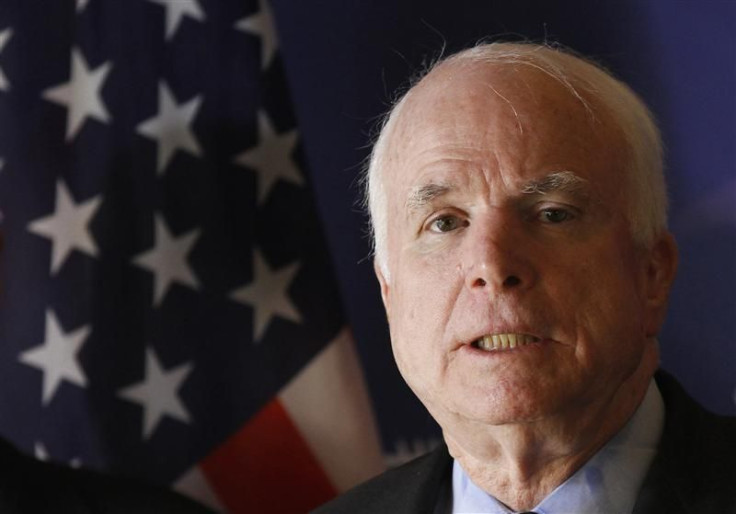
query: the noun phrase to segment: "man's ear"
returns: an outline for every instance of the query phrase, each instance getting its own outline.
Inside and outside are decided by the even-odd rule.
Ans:
[[[663,324],[670,290],[675,277],[678,265],[678,250],[673,235],[666,231],[655,243],[649,252],[646,273],[646,299],[647,318],[646,333],[648,337],[656,336]]]
[[[380,285],[380,289],[383,302],[387,315],[388,315],[390,303],[390,286],[385,277],[376,258],[373,260],[374,270]]]

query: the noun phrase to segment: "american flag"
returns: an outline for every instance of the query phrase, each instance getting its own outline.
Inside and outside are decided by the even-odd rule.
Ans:
[[[225,512],[303,512],[381,469],[379,447],[317,213],[271,12],[265,0],[3,0],[0,9],[0,201],[5,247],[2,257],[2,307],[0,311],[0,434],[38,457],[133,476],[176,487]]]

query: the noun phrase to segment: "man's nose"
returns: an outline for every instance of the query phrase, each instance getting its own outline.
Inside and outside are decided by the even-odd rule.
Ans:
[[[484,221],[471,228],[472,232],[467,239],[466,259],[466,286],[471,289],[481,289],[496,293],[529,288],[537,281],[537,273],[533,263],[533,251],[522,227],[502,220]]]

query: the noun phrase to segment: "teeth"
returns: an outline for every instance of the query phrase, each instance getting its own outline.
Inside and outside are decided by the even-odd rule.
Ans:
[[[523,334],[494,334],[485,336],[476,341],[476,346],[481,349],[488,351],[493,351],[511,349],[539,341],[535,337]]]

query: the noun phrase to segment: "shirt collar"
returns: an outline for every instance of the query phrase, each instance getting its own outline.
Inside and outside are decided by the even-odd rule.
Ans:
[[[627,424],[581,468],[553,491],[532,510],[540,514],[567,514],[571,512],[601,513],[620,512],[631,512],[648,469],[653,461],[664,424],[664,405],[656,383],[652,380],[643,401]],[[509,514],[514,512],[473,483],[456,460],[453,466],[453,514],[470,513]]]

